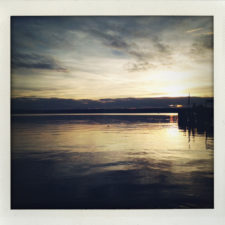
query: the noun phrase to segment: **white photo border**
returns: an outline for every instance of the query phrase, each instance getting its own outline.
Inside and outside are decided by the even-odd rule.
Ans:
[[[169,1],[115,0],[99,1],[95,0],[75,1],[8,1],[0,2],[0,74],[0,153],[0,224],[7,225],[54,225],[68,225],[72,224],[81,225],[125,224],[130,225],[148,224],[161,225],[213,225],[225,225],[225,137],[225,49],[225,1]],[[151,210],[11,210],[10,205],[10,181],[11,177],[10,170],[10,77],[10,16],[23,16],[28,15],[45,16],[49,15],[62,16],[66,15],[77,16],[100,15],[98,16],[115,15],[150,15],[160,15],[213,16],[214,20],[214,128],[214,209],[185,209]]]

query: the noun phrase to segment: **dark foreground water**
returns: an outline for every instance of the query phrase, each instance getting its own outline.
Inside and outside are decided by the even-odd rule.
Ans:
[[[203,131],[199,132],[197,129],[187,130],[179,128],[176,114],[148,114],[68,115],[63,115],[34,115],[12,116],[12,131],[11,136],[12,140],[11,183],[11,205],[13,209],[132,209],[187,208],[213,208],[213,136]]]

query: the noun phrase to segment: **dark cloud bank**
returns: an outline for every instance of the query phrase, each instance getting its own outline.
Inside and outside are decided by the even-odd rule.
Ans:
[[[78,112],[83,110],[92,112],[97,109],[113,110],[144,109],[157,109],[162,108],[167,109],[172,107],[169,105],[181,105],[186,106],[188,101],[187,97],[178,97],[168,98],[162,97],[164,98],[130,98],[108,99],[92,100],[88,99],[76,100],[70,99],[48,98],[13,98],[11,101],[11,108],[13,113],[28,112]],[[213,98],[209,98],[191,97],[191,103],[194,104],[199,105],[203,105],[208,101],[214,100]]]
[[[18,53],[14,53],[12,56],[12,69],[18,69],[20,68],[31,69],[50,70],[67,72],[67,69],[61,65],[58,61],[51,56],[48,56],[31,53],[31,54]]]
[[[76,42],[74,42],[74,35],[81,33],[90,40],[95,39],[99,41],[102,45],[129,58],[130,60],[129,64],[124,67],[128,72],[144,71],[156,67],[160,61],[160,66],[174,64],[173,54],[179,52],[183,52],[183,47],[178,47],[170,44],[171,40],[168,39],[172,29],[174,33],[172,40],[176,39],[185,41],[185,36],[181,36],[189,29],[195,29],[199,27],[202,32],[212,31],[213,27],[213,22],[212,17],[203,16],[199,17],[191,16],[138,16],[115,17],[106,16],[108,17],[98,16],[76,17],[33,16],[13,16],[11,22],[11,26],[12,68],[39,69],[61,71],[67,70],[60,60],[51,58],[48,54],[52,55],[52,50],[67,51],[72,49],[77,52],[76,44],[80,46],[79,38],[75,38]],[[207,55],[206,52],[213,49],[213,35],[186,35],[189,42],[190,52],[186,52],[187,56],[203,58]],[[147,42],[152,44],[145,49],[140,43]],[[78,54],[82,54],[82,51]]]

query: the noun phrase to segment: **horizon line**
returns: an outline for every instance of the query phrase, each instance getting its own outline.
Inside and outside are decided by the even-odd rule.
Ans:
[[[68,98],[50,97],[43,97],[31,96],[13,97],[11,95],[11,99],[54,99],[71,100],[91,100],[95,101],[113,99],[160,99],[165,98],[163,99],[176,98],[189,98],[187,97],[196,98],[214,98],[214,96],[194,96],[187,95],[183,96],[165,96],[147,97],[119,97],[111,98],[113,97],[99,98],[92,98],[94,99],[88,98]]]

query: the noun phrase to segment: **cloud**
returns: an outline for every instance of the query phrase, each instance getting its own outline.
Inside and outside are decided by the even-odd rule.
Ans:
[[[168,44],[161,40],[161,38],[157,34],[147,33],[146,32],[146,36],[142,36],[140,41],[140,34],[136,35],[140,28],[133,25],[131,25],[133,29],[132,31],[126,27],[122,19],[121,23],[124,29],[119,28],[115,29],[105,22],[104,26],[95,23],[91,24],[92,28],[87,27],[83,30],[88,34],[98,39],[104,45],[109,48],[114,49],[121,52],[125,55],[130,58],[130,62],[123,68],[126,68],[128,72],[140,71],[144,71],[150,69],[154,67],[166,65],[165,61],[171,60],[171,52],[172,54],[171,48]],[[153,63],[153,59],[158,62],[157,63]],[[145,24],[143,31],[145,27],[148,31],[148,29]],[[162,62],[161,65],[159,62]],[[144,43],[142,46],[142,42]],[[160,61],[158,60],[160,57]]]
[[[213,36],[211,35],[202,35],[198,37],[193,41],[190,52],[190,54],[195,57],[204,57],[202,58],[208,57],[209,53],[209,50],[212,54],[213,46]],[[211,58],[210,60],[212,60]]]
[[[171,53],[171,49],[169,45],[167,44],[165,44],[161,41],[159,37],[155,35],[156,36],[153,36],[152,40],[157,51],[160,53],[170,54]]]
[[[129,51],[129,54],[133,56],[135,60],[135,62],[131,62],[126,65],[127,69],[129,72],[133,72],[146,71],[150,69],[155,69],[160,66],[160,67],[167,66],[171,63],[172,58],[172,54],[171,47],[167,44],[163,43],[158,36],[154,35],[150,40],[149,38],[150,45],[148,49],[143,49],[137,46],[133,49]]]
[[[161,87],[168,86],[173,78],[163,72],[168,70],[171,74],[181,72],[180,79],[184,79],[183,74],[191,74],[184,77],[189,85],[196,81],[191,78],[201,77],[203,73],[208,77],[211,75],[209,71],[206,75],[202,68],[210,68],[212,59],[212,24],[212,17],[200,16],[175,17],[171,16],[166,17],[162,16],[116,16],[109,17],[99,16],[39,17],[25,17],[12,17],[11,35],[12,45],[12,75],[14,88],[20,87],[15,96],[29,96],[44,97],[49,96],[75,98],[99,98],[104,97],[151,96],[155,93],[150,93],[145,90],[152,90],[156,92],[164,92]],[[32,94],[32,87],[43,89]],[[55,86],[57,91],[48,91],[48,87]],[[100,93],[99,87],[103,87],[104,91]],[[116,94],[118,89],[122,90]],[[189,67],[185,67],[187,63]],[[148,88],[144,87],[148,84]]]
[[[203,29],[204,28],[197,28],[195,29],[187,30],[186,33],[192,33],[197,32]]]
[[[123,40],[123,39],[122,35],[114,31],[114,32],[108,28],[105,28],[109,31],[108,32],[102,31],[97,27],[95,29],[93,28],[86,30],[85,31],[90,35],[95,37],[105,45],[105,46],[113,48],[119,50],[123,51],[127,51],[131,48],[131,44],[127,42],[129,41]]]
[[[97,56],[104,53],[106,58],[108,53],[103,51],[102,46],[98,46],[100,49],[95,49],[96,45],[90,46],[83,46],[83,43],[89,42],[94,38],[110,50],[112,55],[117,51],[117,57],[120,51],[122,56],[130,61],[124,68],[129,72],[145,71],[154,68],[167,65],[173,62],[172,54],[175,51],[167,39],[167,34],[172,30],[179,35],[179,30],[189,24],[193,24],[198,28],[192,29],[187,29],[186,33],[193,33],[202,30],[204,25],[207,29],[210,25],[208,17],[198,17],[198,19],[191,17],[156,17],[137,16],[133,17],[95,17],[13,17],[12,22],[12,40],[13,48],[23,53],[25,48],[28,53],[36,52],[42,55],[46,50],[61,51],[61,54],[74,51],[73,55],[79,52],[79,57],[83,57],[87,53],[95,53],[96,55],[89,54],[89,57],[99,57]],[[56,63],[58,66],[58,70],[65,70],[64,66],[58,63],[45,61],[47,62],[41,62],[30,65],[37,69],[49,69],[57,68]],[[23,63],[20,65],[28,68],[30,66]]]
[[[153,65],[146,61],[139,61],[141,62],[129,63],[125,66],[127,66],[127,70],[130,72],[134,72],[145,71],[151,68],[155,68],[156,66]]]
[[[66,67],[62,66],[60,62],[55,59],[51,56],[42,55],[38,54],[30,53],[29,54],[23,53],[14,53],[12,56],[12,67],[13,69],[20,68],[30,69],[47,70],[53,70],[59,72],[68,72],[68,70]]]
[[[206,32],[201,34],[205,35],[213,35],[215,33],[211,32]]]

